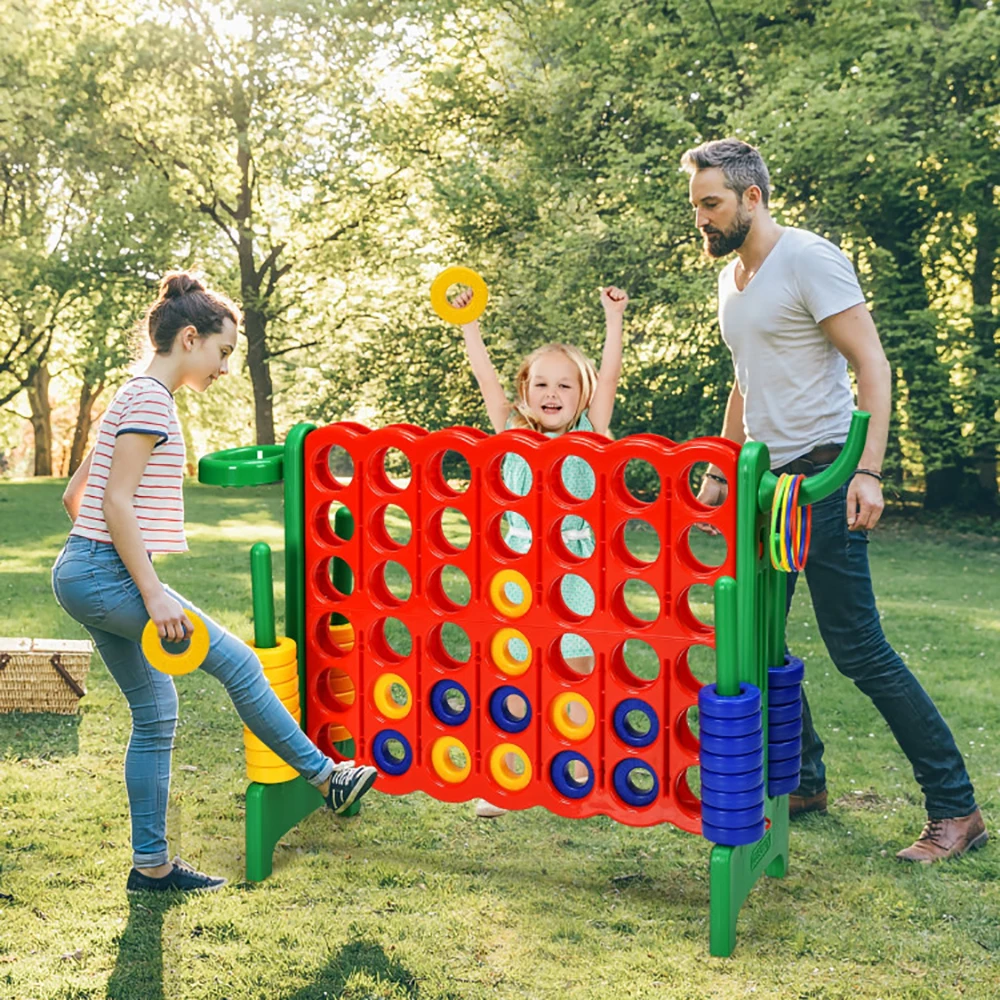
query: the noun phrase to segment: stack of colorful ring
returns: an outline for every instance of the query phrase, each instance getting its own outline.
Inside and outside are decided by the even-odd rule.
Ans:
[[[260,660],[266,677],[273,690],[298,723],[301,719],[298,667],[294,640],[280,635],[274,648],[256,648],[253,643],[249,643]],[[244,734],[248,779],[263,784],[274,784],[298,778],[298,772],[286,763],[245,727]]]
[[[702,836],[715,843],[732,846],[754,843],[763,836],[765,828],[765,799],[763,758],[763,732],[760,690],[751,684],[741,684],[739,694],[732,696],[719,696],[715,684],[703,686],[699,693],[700,765],[701,770]]]
[[[768,671],[768,794],[773,797],[793,792],[798,787],[801,767],[801,736],[803,724],[802,715],[801,686],[805,668],[801,659],[786,655],[784,665],[780,667],[771,667]]]
[[[805,476],[782,474],[778,478],[771,509],[770,556],[773,568],[785,572],[800,571],[806,566],[811,534],[811,507],[807,506],[804,513],[798,502],[799,491]]]

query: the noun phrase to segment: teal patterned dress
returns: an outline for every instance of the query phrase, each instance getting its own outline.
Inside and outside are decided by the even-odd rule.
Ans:
[[[579,499],[589,499],[595,491],[596,483],[593,470],[587,462],[571,455],[562,464],[563,483],[570,494]],[[590,525],[580,516],[568,515],[563,518],[561,528],[563,541],[570,552],[581,558],[589,558],[595,552],[595,541]],[[568,608],[578,615],[589,617],[595,610],[595,595],[589,583],[583,578],[574,574],[567,574],[562,579],[561,594]],[[505,487],[517,496],[526,496],[532,487],[532,474],[528,463],[519,455],[510,452],[502,459],[501,474]],[[528,553],[533,541],[532,528],[524,517],[514,512],[504,514],[506,529],[505,542],[513,552]],[[561,651],[564,658],[593,657],[593,649],[584,639],[575,635],[564,635],[561,641]],[[567,433],[578,431],[594,431],[585,411],[576,423]],[[520,599],[520,593],[507,595],[515,601]],[[556,437],[555,432],[545,432],[547,437]]]

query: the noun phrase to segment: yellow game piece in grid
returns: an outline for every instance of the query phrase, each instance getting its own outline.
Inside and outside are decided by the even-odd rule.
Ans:
[[[155,624],[152,620],[148,621],[142,632],[141,647],[146,658],[153,667],[162,672],[175,676],[187,674],[197,669],[203,662],[209,650],[210,640],[207,628],[200,617],[192,611],[185,609],[185,613],[195,629],[189,638],[189,645],[183,652],[176,654],[171,653],[164,649]]]
[[[550,720],[559,733],[567,739],[573,741],[579,741],[585,739],[593,732],[596,722],[595,714],[589,701],[581,695],[574,692],[564,692],[553,699],[550,708]],[[571,714],[571,708],[583,709],[584,720],[578,723],[573,718]]]
[[[379,712],[387,718],[397,720],[406,717],[411,711],[413,700],[410,687],[399,675],[392,673],[387,673],[379,676],[374,683],[372,690],[372,697]],[[392,689],[394,685],[399,685],[405,693],[405,702],[401,705],[392,697]]]
[[[530,609],[532,600],[530,586],[524,575],[515,570],[505,568],[494,575],[489,584],[489,597],[492,604],[500,613],[509,618],[518,618],[524,615]],[[519,602],[513,602],[506,596],[506,587],[511,584],[521,589],[522,597]]]
[[[465,780],[471,772],[471,756],[465,744],[453,737],[444,736],[437,739],[432,747],[431,754],[432,765],[440,778],[447,782],[456,784]],[[461,768],[453,762],[450,755],[451,750],[455,750],[464,755],[465,764]]]
[[[512,628],[502,628],[495,633],[490,643],[490,652],[493,662],[501,671],[509,676],[518,676],[525,673],[531,665],[533,653],[526,637],[522,632]],[[523,644],[527,652],[523,660],[513,656],[510,650],[510,643],[517,641]]]
[[[519,747],[511,743],[503,743],[494,748],[490,755],[490,767],[492,776],[502,788],[512,791],[518,791],[524,788],[531,782],[532,770],[531,762],[526,753]],[[507,755],[512,755],[520,761],[523,766],[523,771],[519,775],[511,767]]]
[[[478,318],[486,308],[489,298],[488,288],[481,276],[470,268],[459,266],[452,266],[441,272],[433,281],[430,288],[430,299],[432,307],[439,317],[446,322],[458,325],[469,323]],[[466,285],[473,291],[472,299],[463,309],[456,308],[447,299],[447,289],[456,284]]]

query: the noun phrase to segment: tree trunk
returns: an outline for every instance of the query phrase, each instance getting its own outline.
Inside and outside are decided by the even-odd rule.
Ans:
[[[93,406],[105,387],[103,380],[96,386],[91,386],[87,381],[85,376],[81,386],[78,408],[69,461],[68,473],[71,477],[83,460],[86,454],[87,446],[93,421]]]
[[[256,307],[244,307],[244,329],[247,340],[247,364],[250,372],[254,395],[257,444],[275,444],[275,435],[273,413],[273,388],[269,366],[266,335],[267,317]],[[244,303],[254,301],[257,290],[244,286],[243,295]]]
[[[34,438],[34,476],[52,476],[52,449],[51,406],[49,398],[49,390],[50,374],[46,364],[42,363],[36,370],[26,389],[31,410],[31,421]]]
[[[981,210],[977,213],[975,255],[972,278],[974,349],[976,364],[975,396],[973,400],[976,442],[973,458],[975,480],[973,484],[973,503],[976,509],[995,512],[998,505],[997,462],[997,395],[993,388],[998,384],[996,338],[998,326],[998,318],[993,305],[997,255],[1000,248],[1000,218],[994,203],[994,187],[991,182],[983,185]]]

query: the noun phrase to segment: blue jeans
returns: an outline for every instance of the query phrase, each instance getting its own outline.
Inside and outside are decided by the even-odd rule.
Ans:
[[[139,639],[149,617],[138,589],[113,545],[70,535],[52,570],[53,590],[61,607],[88,630],[109,670],[128,701],[132,717],[132,732],[125,758],[125,779],[130,808],[134,867],[151,868],[167,862],[166,820],[173,741],[178,715],[178,700],[172,677],[153,668],[142,653]],[[201,617],[210,635],[210,649],[201,669],[221,681],[243,721],[258,738],[317,787],[331,775],[334,765],[308,738],[272,690],[256,655],[249,647],[176,592],[165,588],[178,602]]]
[[[874,702],[912,766],[915,777],[924,793],[928,818],[941,819],[969,815],[976,807],[974,792],[963,759],[950,730],[933,702],[884,636],[876,606],[869,567],[867,531],[848,531],[846,516],[847,484],[813,507],[812,533],[805,573],[820,632],[834,665]],[[803,689],[802,770],[798,795],[815,795],[826,787],[823,743],[816,732]],[[787,579],[787,609],[791,606],[798,574],[793,572]]]

